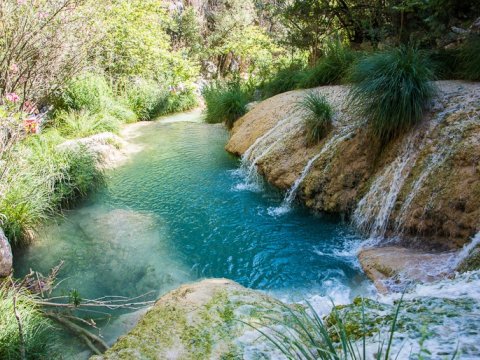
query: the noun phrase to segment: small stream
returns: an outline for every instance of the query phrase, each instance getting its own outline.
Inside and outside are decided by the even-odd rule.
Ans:
[[[286,301],[300,301],[306,298],[321,307],[328,296],[338,303],[346,303],[355,296],[371,291],[371,286],[359,268],[354,250],[361,240],[350,227],[338,218],[316,215],[303,208],[297,208],[282,217],[269,216],[268,209],[280,206],[284,194],[266,185],[261,193],[242,190],[238,185],[242,180],[238,175],[239,160],[223,150],[229,134],[222,126],[203,124],[199,111],[165,118],[140,127],[129,141],[144,148],[124,165],[108,173],[107,185],[60,218],[43,228],[38,242],[16,257],[16,276],[27,274],[30,268],[45,274],[62,260],[65,264],[59,278],[62,282],[56,292],[61,294],[76,288],[82,297],[91,299],[109,295],[134,297],[150,292],[153,299],[182,284],[207,277],[227,277],[247,287],[264,291]],[[125,313],[119,318],[115,317],[108,322],[99,322],[101,333],[110,343],[132,326],[132,317]]]

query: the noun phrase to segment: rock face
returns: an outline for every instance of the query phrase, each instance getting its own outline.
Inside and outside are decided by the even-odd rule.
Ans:
[[[450,252],[438,253],[425,252],[396,246],[389,246],[387,247],[373,248],[362,250],[358,256],[363,269],[369,278],[373,280],[378,290],[383,293],[393,290],[398,286],[401,290],[405,282],[431,282],[440,279],[453,270],[452,265],[454,265],[454,254]]]
[[[13,258],[10,244],[4,233],[2,229],[0,229],[0,278],[9,276],[12,270]]]
[[[480,84],[451,81],[437,82],[438,93],[431,110],[422,123],[383,149],[370,136],[364,120],[356,116],[348,106],[346,99],[349,88],[342,86],[331,86],[314,89],[326,97],[335,111],[333,131],[318,146],[306,147],[304,123],[301,110],[295,105],[306,92],[297,91],[280,94],[259,104],[235,124],[231,138],[226,147],[229,152],[239,155],[250,154],[249,161],[256,163],[258,171],[272,184],[283,189],[291,187],[310,159],[319,154],[312,168],[300,186],[297,197],[313,210],[351,215],[356,226],[368,235],[374,233],[379,237],[400,236],[404,246],[417,248],[443,250],[458,249],[480,230],[480,115]]]
[[[280,302],[262,294],[245,288],[229,280],[223,279],[210,279],[195,284],[185,285],[160,298],[157,302],[146,314],[132,331],[119,339],[117,343],[102,356],[93,356],[91,360],[148,359],[228,359],[238,358],[241,354],[255,354],[260,348],[268,354],[265,343],[254,329],[238,320],[253,323],[266,312],[273,317],[284,309]]]
[[[77,150],[81,147],[83,147],[94,154],[98,161],[98,166],[102,168],[113,168],[120,165],[128,159],[128,155],[139,151],[136,147],[122,139],[122,138],[112,133],[107,132],[98,134],[85,138],[70,140],[59,145],[59,150]]]

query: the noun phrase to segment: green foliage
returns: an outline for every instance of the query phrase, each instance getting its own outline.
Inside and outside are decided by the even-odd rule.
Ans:
[[[355,52],[346,47],[338,41],[327,44],[324,54],[313,68],[306,70],[304,75],[298,86],[301,88],[311,88],[323,85],[337,84],[343,81],[347,75],[350,68],[355,60],[356,56]]]
[[[14,311],[13,300],[16,292],[16,310],[21,320],[25,347],[26,359],[45,359],[54,357],[53,340],[52,332],[53,326],[46,318],[41,315],[34,302],[31,295],[21,290],[15,290],[7,285],[0,286],[0,358],[13,360],[17,359],[21,360],[20,345],[21,343],[19,333],[18,323]]]
[[[73,111],[69,112],[62,112],[57,115],[55,123],[57,129],[62,136],[69,138],[79,138],[86,137],[103,132],[118,132],[120,125],[120,121],[116,118],[103,112],[97,113],[91,113],[87,111]]]
[[[192,109],[198,105],[197,95],[191,90],[179,91],[181,92],[170,93],[167,97],[166,101],[160,115],[164,115],[172,113],[186,111]]]
[[[102,68],[110,75],[117,79],[135,77],[140,77],[162,81],[174,85],[184,81],[188,81],[198,74],[198,69],[187,59],[183,57],[181,52],[173,51],[167,31],[171,24],[172,18],[163,4],[156,0],[118,0],[105,6],[101,12],[103,16],[104,36],[98,45],[99,57]]]
[[[325,97],[313,91],[305,95],[298,105],[306,114],[305,121],[307,132],[307,144],[310,146],[316,144],[324,138],[332,128],[332,124],[333,110]]]
[[[436,78],[444,80],[447,79],[453,79],[458,78],[459,56],[459,52],[455,49],[439,49],[431,52],[430,57],[432,63]]]
[[[326,321],[319,316],[311,304],[307,302],[308,308],[300,307],[293,309],[285,304],[284,308],[286,314],[283,319],[272,325],[264,325],[262,329],[252,326],[259,332],[277,349],[288,359],[323,360],[338,360],[342,359],[367,360],[366,338],[371,336],[368,330],[368,325],[365,318],[364,308],[362,303],[362,316],[356,319],[355,325],[360,327],[357,334],[352,334],[335,306]],[[392,317],[388,338],[381,341],[375,356],[378,360],[383,359],[387,360],[391,359],[391,350],[401,304],[400,300]],[[362,348],[355,342],[358,338],[362,339]],[[274,318],[268,317],[269,322]]]
[[[68,110],[87,110],[90,112],[95,113],[105,110],[106,105],[113,96],[113,92],[110,85],[104,76],[91,73],[85,73],[70,81],[58,99],[53,99],[57,109]]]
[[[128,105],[137,116],[139,120],[151,120],[162,114],[167,104],[168,93],[165,89],[161,88],[159,84],[152,80],[138,79],[131,84],[130,84],[126,90],[126,97]]]
[[[8,239],[15,245],[21,246],[31,240],[36,227],[42,222],[54,215],[64,206],[87,194],[94,187],[103,182],[103,174],[96,168],[96,160],[88,150],[81,146],[63,149],[59,149],[58,145],[63,139],[53,132],[51,134],[30,138],[23,143],[17,145],[14,155],[10,161],[14,161],[16,165],[2,180],[2,186],[5,190],[4,195],[0,200],[0,214],[2,214],[2,226]]]
[[[364,58],[355,65],[351,74],[351,79],[354,83],[349,94],[350,104],[362,116],[367,118],[375,136],[385,143],[394,137],[408,130],[422,119],[423,115],[435,93],[435,89],[431,81],[433,77],[432,65],[424,53],[413,48],[401,47],[394,49],[377,53]]]
[[[231,83],[222,85],[218,83],[207,86],[202,92],[206,105],[206,117],[205,119],[207,123],[219,123],[224,122],[227,128],[231,129],[237,119],[244,115],[247,111],[246,106],[249,102],[249,98],[247,93],[241,86],[240,82],[236,81]]]
[[[279,70],[274,76],[263,84],[261,88],[263,97],[268,98],[281,93],[296,89],[298,85],[303,79],[305,75],[304,67],[296,63],[289,66]]]
[[[476,81],[480,81],[480,35],[471,35],[463,45],[460,50],[460,70],[462,78],[469,80]]]

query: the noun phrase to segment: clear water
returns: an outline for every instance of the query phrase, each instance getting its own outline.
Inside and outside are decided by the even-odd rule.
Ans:
[[[223,127],[201,123],[199,113],[187,116],[173,117],[140,127],[130,142],[143,147],[142,151],[134,155],[127,163],[108,174],[107,186],[91,196],[76,208],[42,229],[39,241],[17,257],[15,268],[17,276],[25,274],[32,268],[45,274],[61,260],[65,260],[59,292],[77,288],[82,297],[91,299],[107,295],[120,295],[132,297],[152,291],[152,298],[164,293],[184,283],[207,277],[226,277],[250,288],[262,290],[291,301],[338,295],[347,301],[365,288],[365,278],[359,269],[353,248],[360,241],[348,225],[341,223],[339,219],[314,215],[305,209],[298,208],[283,217],[273,217],[268,214],[268,208],[281,205],[283,194],[266,186],[263,192],[239,191],[236,185],[243,180],[238,177],[239,160],[223,151],[228,135]],[[126,324],[104,330],[103,334],[110,342],[130,325]]]

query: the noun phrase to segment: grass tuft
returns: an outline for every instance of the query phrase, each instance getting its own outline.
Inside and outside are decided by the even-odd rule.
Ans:
[[[307,145],[311,146],[316,144],[324,138],[332,128],[332,124],[333,110],[325,97],[314,91],[309,91],[298,104],[298,107],[302,109],[306,113],[305,122],[307,133]]]
[[[247,111],[246,105],[249,103],[249,97],[238,81],[236,81],[225,85],[216,83],[208,86],[202,92],[206,105],[206,114],[205,121],[208,123],[224,123],[230,129],[232,128],[236,120],[243,116]]]
[[[22,323],[26,359],[45,359],[54,357],[54,349],[51,347],[54,342],[52,332],[53,326],[38,310],[30,294],[24,291],[17,292],[16,308]],[[14,291],[11,287],[4,285],[0,287],[0,359],[21,359],[20,347],[21,343],[18,325],[15,315],[13,305]]]
[[[432,66],[428,58],[420,51],[410,47],[401,47],[394,49],[374,54],[359,61],[353,68],[351,75],[351,79],[354,83],[350,91],[349,98],[350,104],[362,116],[368,119],[374,134],[384,143],[407,131],[421,120],[435,93],[435,88],[432,82],[433,78]]]

